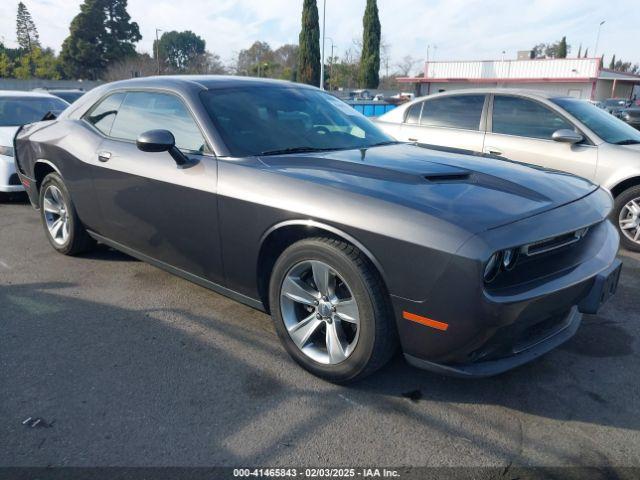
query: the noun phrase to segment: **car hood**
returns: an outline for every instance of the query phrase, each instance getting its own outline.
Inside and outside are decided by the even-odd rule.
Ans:
[[[15,134],[19,127],[0,127],[0,146],[13,146],[13,139]]]
[[[486,155],[464,154],[406,144],[398,144],[366,149],[304,154],[259,157],[269,169],[286,175],[409,207],[453,223],[473,233],[508,224],[575,201],[599,188],[587,180],[566,173],[548,170]]]

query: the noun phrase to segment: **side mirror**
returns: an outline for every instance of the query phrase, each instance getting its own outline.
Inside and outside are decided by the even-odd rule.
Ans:
[[[563,143],[567,143],[574,144],[582,141],[584,138],[582,135],[570,129],[559,129],[552,134],[552,140]]]
[[[137,148],[141,151],[153,153],[162,152],[168,152],[172,157],[178,166],[183,166],[188,163],[188,159],[175,145],[175,139],[172,133],[167,130],[150,130],[139,135],[136,141]]]

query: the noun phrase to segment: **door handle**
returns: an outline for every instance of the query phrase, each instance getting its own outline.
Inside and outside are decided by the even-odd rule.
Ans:
[[[98,160],[102,162],[106,162],[110,160],[111,156],[111,152],[106,151],[102,151],[98,153]]]
[[[493,149],[487,149],[486,152],[492,155],[500,156],[502,155],[502,151],[497,150]]]
[[[408,141],[414,142],[418,142],[418,139],[416,138],[408,138]]]

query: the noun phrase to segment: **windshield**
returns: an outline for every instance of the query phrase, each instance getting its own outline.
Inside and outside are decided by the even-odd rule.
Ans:
[[[55,97],[0,97],[0,127],[14,126],[18,126],[42,120],[43,116],[50,111],[60,111],[65,109],[69,105],[64,101]]]
[[[344,102],[324,92],[305,88],[247,86],[243,87],[208,90],[201,93],[203,103],[231,154],[237,157],[265,154],[292,153],[299,151],[315,151],[363,148],[394,141],[367,119]]]
[[[84,92],[80,91],[56,91],[50,93],[64,100],[69,103],[72,103],[79,98],[84,95]]]
[[[627,105],[628,103],[629,102],[623,99],[608,99],[604,102],[607,107],[623,107]]]
[[[564,98],[557,98],[551,100],[564,109],[584,124],[606,142],[614,144],[631,144],[640,143],[640,132],[607,112],[588,103],[576,99]]]

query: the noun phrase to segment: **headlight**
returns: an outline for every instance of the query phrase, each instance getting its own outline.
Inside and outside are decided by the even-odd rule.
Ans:
[[[492,282],[497,276],[500,271],[502,265],[503,257],[503,252],[501,251],[493,254],[488,261],[485,267],[484,274],[484,282],[488,283]]]
[[[4,156],[14,157],[14,151],[13,147],[1,146],[0,147],[0,155],[6,155]]]
[[[626,119],[624,120],[629,120],[630,118],[630,114],[627,112],[625,112],[621,114],[621,118]]]
[[[486,263],[484,271],[484,281],[488,283],[492,282],[498,276],[501,271],[510,271],[515,267],[518,260],[520,248],[513,248],[511,249],[502,250],[493,254]]]

